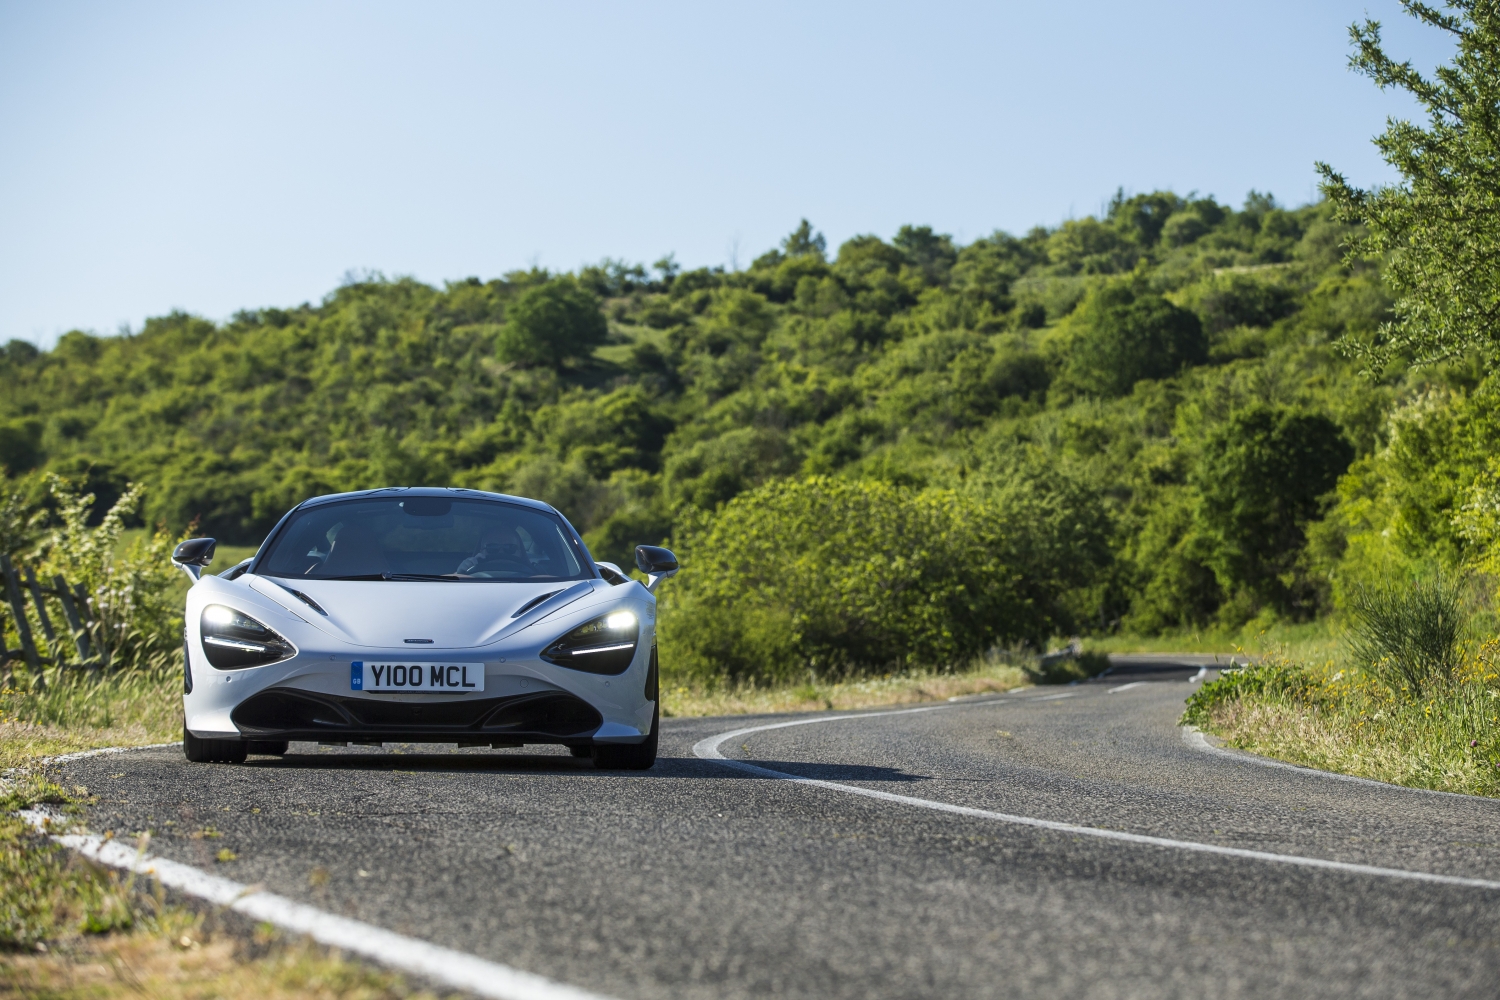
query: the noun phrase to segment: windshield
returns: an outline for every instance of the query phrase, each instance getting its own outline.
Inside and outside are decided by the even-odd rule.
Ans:
[[[530,582],[582,579],[589,576],[578,543],[558,518],[534,509],[497,501],[416,496],[339,502],[314,507],[292,516],[255,567],[260,575],[312,579],[377,580],[438,579]]]

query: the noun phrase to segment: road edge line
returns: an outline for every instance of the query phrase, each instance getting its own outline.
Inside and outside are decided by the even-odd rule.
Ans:
[[[849,794],[957,815],[1106,840],[1323,870],[1500,891],[1500,881],[1407,870],[1237,848],[1201,842],[1185,841],[1009,814],[908,796],[821,779],[806,778],[723,756],[718,747],[730,739],[758,732],[795,726],[883,715],[906,714],[924,709],[909,709],[902,712],[892,712],[831,716],[738,729],[700,740],[691,748],[696,757],[756,775]]]
[[[164,886],[262,922],[305,935],[319,943],[428,980],[494,1000],[606,1000],[610,998],[514,968],[331,913],[164,858],[147,855],[117,840],[86,834],[49,834],[54,816],[44,809],[21,810],[17,815],[57,843],[99,863],[154,878]]]

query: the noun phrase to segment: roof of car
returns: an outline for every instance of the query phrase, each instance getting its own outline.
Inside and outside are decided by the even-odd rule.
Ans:
[[[353,499],[393,496],[417,496],[450,497],[456,499],[474,499],[499,501],[513,503],[552,513],[558,513],[551,505],[529,498],[463,488],[445,487],[385,487],[376,489],[325,495],[311,498],[302,502],[296,509]]]

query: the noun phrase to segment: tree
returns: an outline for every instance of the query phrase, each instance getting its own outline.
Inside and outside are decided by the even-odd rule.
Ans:
[[[1428,79],[1406,62],[1396,63],[1382,47],[1380,22],[1368,20],[1349,29],[1355,48],[1349,64],[1383,89],[1398,88],[1411,94],[1427,112],[1427,127],[1392,118],[1375,142],[1385,160],[1401,172],[1401,184],[1367,190],[1354,188],[1327,163],[1318,163],[1325,194],[1335,203],[1340,220],[1361,224],[1365,230],[1348,243],[1349,257],[1383,259],[1386,279],[1395,295],[1394,317],[1373,336],[1346,345],[1373,372],[1380,372],[1398,355],[1423,365],[1477,350],[1493,362],[1500,354],[1500,172],[1495,169],[1500,150],[1500,7],[1490,0],[1449,0],[1449,15],[1416,0],[1401,0],[1409,15],[1449,33],[1457,40],[1456,58]]]
[[[497,338],[497,352],[501,360],[520,365],[542,365],[558,368],[566,361],[587,356],[605,341],[609,329],[598,299],[570,274],[526,289],[508,310],[507,320]]]
[[[904,253],[911,264],[921,273],[928,284],[945,284],[950,271],[958,258],[958,252],[947,234],[935,234],[930,226],[915,227],[904,224],[893,239],[892,244]]]
[[[1261,404],[1239,411],[1207,439],[1194,477],[1200,496],[1195,521],[1208,549],[1207,561],[1227,594],[1243,590],[1283,613],[1301,617],[1309,611],[1306,582],[1297,580],[1296,568],[1306,542],[1306,525],[1320,514],[1320,503],[1353,459],[1353,449],[1330,419],[1320,414]]]
[[[782,247],[787,257],[813,256],[820,260],[826,259],[826,239],[822,233],[815,232],[810,222],[804,218],[796,229],[783,240]]]
[[[1126,395],[1140,379],[1168,377],[1187,365],[1203,363],[1207,356],[1207,342],[1197,316],[1154,294],[1136,294],[1127,283],[1109,285],[1090,295],[1071,319],[1075,334],[1067,344],[1066,383],[1081,392],[1108,397]]]

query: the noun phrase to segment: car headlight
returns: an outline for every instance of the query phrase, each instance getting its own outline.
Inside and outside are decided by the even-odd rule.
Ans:
[[[200,620],[200,635],[205,655],[209,663],[217,669],[235,669],[263,665],[285,659],[295,654],[296,648],[278,633],[243,613],[222,605],[209,605],[203,611]]]
[[[595,619],[574,629],[551,644],[541,653],[541,658],[553,664],[591,673],[613,675],[622,673],[629,667],[634,657],[639,636],[639,623],[634,613],[623,609]]]

